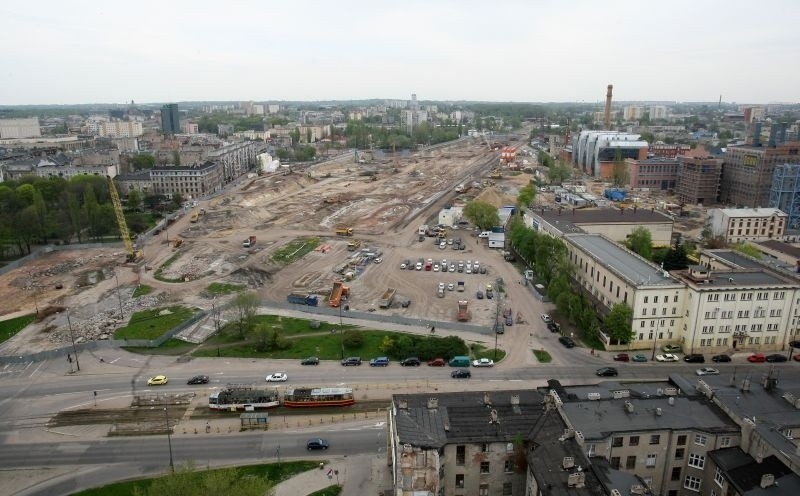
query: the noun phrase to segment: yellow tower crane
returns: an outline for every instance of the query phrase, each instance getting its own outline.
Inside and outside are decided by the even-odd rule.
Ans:
[[[135,248],[131,239],[122,207],[119,195],[115,186],[112,178],[108,176],[109,191],[111,196],[119,229],[127,254],[127,262],[135,262],[140,260],[143,256],[143,251]]]

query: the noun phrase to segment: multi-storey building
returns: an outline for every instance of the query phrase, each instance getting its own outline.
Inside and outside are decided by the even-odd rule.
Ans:
[[[650,120],[661,119],[667,119],[667,107],[660,105],[649,106],[649,116]]]
[[[258,141],[245,141],[224,146],[209,153],[208,158],[220,164],[223,181],[228,182],[242,175],[249,169],[255,165],[257,155],[267,149],[265,143]]]
[[[189,166],[159,166],[150,170],[153,193],[162,194],[170,197],[174,194],[179,193],[185,198],[197,198],[212,193],[221,189],[223,185],[223,164],[212,161],[208,161],[201,164]]]
[[[713,158],[699,158],[680,156],[678,160],[678,169],[676,191],[679,202],[687,204],[697,204],[709,205],[717,203],[722,167],[722,160]]]
[[[647,158],[648,148],[648,143],[640,139],[640,134],[631,134],[612,131],[581,131],[580,134],[574,135],[572,139],[572,152],[573,162],[583,171],[594,176],[605,178],[611,178],[613,174],[613,167],[616,160],[623,160],[629,158],[643,160]]]
[[[678,160],[674,158],[658,157],[653,157],[642,160],[630,159],[626,159],[626,165],[629,177],[629,184],[631,188],[643,188],[662,191],[675,190],[678,178]]]
[[[32,118],[6,119],[0,119],[0,139],[33,138],[42,136],[38,117],[34,117]]]
[[[773,174],[776,166],[788,163],[800,163],[800,142],[782,142],[779,136],[775,137],[765,146],[761,146],[760,127],[757,123],[757,133],[752,145],[728,147],[725,154],[720,193],[720,199],[723,203],[746,207],[765,207],[769,205],[770,189],[773,183]]]
[[[788,215],[788,229],[795,230],[800,230],[800,159],[795,164],[784,164],[776,166],[773,173],[771,186],[769,192],[769,196],[768,207],[780,209]]]
[[[627,121],[636,120],[640,119],[644,117],[644,112],[645,108],[642,106],[631,105],[629,106],[625,106],[623,110],[623,119]]]
[[[180,122],[179,109],[178,105],[173,103],[174,104],[166,104],[161,107],[161,124],[162,132],[170,134],[176,134],[180,133]]]
[[[143,134],[142,123],[135,121],[103,121],[98,124],[98,133],[100,137],[120,138],[124,138],[141,136]]]
[[[787,224],[788,215],[777,208],[744,208],[738,209],[726,208],[724,209],[710,209],[708,215],[708,225],[713,236],[721,236],[729,243],[736,243],[750,241],[762,241],[772,239],[783,239]]]

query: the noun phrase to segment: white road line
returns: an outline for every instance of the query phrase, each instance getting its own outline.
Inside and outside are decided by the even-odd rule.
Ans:
[[[33,378],[45,363],[46,362],[41,362],[39,366],[30,374],[30,378],[31,376]],[[27,367],[26,368],[27,370]]]

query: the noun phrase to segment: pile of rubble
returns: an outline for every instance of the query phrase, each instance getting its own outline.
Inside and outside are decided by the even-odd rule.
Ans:
[[[94,314],[86,320],[80,320],[73,315],[70,319],[72,330],[66,323],[48,333],[51,342],[61,344],[71,344],[72,334],[74,334],[75,343],[91,341],[112,339],[115,330],[126,325],[133,313],[141,310],[155,308],[163,305],[168,295],[164,293],[153,295],[146,295],[131,299],[130,294],[123,304],[124,318],[120,318],[118,306]]]

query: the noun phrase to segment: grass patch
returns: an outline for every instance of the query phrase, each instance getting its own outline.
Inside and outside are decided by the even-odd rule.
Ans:
[[[214,282],[207,287],[206,290],[209,294],[214,295],[225,295],[230,294],[241,291],[245,289],[245,285],[234,284],[220,283]]]
[[[311,238],[303,238],[294,240],[278,250],[272,255],[271,260],[278,263],[289,264],[299,259],[316,248],[320,243],[320,239],[315,237]]]
[[[162,276],[163,270],[171,266],[180,256],[182,252],[176,252],[159,267],[158,267],[154,273],[154,278],[162,282],[177,283],[183,282],[183,279],[177,279],[169,278]]]
[[[486,347],[480,344],[474,343],[469,345],[474,358],[475,359],[488,358],[499,362],[506,356],[506,352],[500,348],[497,348],[496,358],[495,355],[495,351],[494,347]]]
[[[174,338],[170,338],[157,347],[121,347],[127,351],[140,354],[161,355],[171,356],[174,355],[182,355],[189,352],[197,345]]]
[[[6,320],[0,322],[0,343],[4,342],[12,337],[35,320],[36,316],[34,313]]]
[[[264,477],[276,484],[298,474],[319,467],[319,461],[294,461],[289,462],[255,465],[236,467],[240,479],[251,477]],[[121,482],[97,488],[90,489],[74,493],[73,496],[133,496],[137,489],[144,494],[153,481],[169,476],[160,477]],[[199,473],[204,471],[196,469],[190,476],[195,476],[199,479]],[[221,469],[210,469],[209,471],[214,472]]]
[[[342,486],[338,485],[333,485],[314,492],[309,494],[308,496],[339,496],[343,490]]]
[[[142,296],[149,294],[153,291],[153,288],[147,285],[146,285],[141,284],[137,286],[132,295],[132,299],[137,297]]]
[[[533,352],[537,360],[541,363],[548,363],[552,361],[552,357],[551,356],[547,351],[543,350],[538,350],[534,349]]]
[[[116,331],[114,335],[116,339],[155,339],[189,318],[195,313],[194,309],[178,306],[140,311],[133,314],[127,326],[121,328]]]

